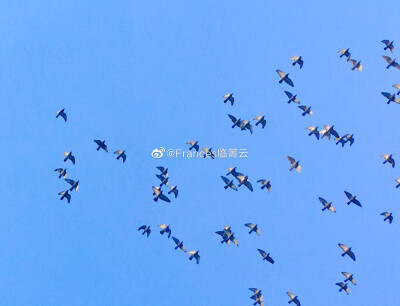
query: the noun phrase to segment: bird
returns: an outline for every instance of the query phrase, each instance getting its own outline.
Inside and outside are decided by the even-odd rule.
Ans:
[[[253,304],[254,305],[260,304],[258,305],[263,306],[264,306],[263,298],[263,294],[262,296],[261,294],[253,299],[255,300]]]
[[[237,246],[238,246],[238,241],[232,232],[229,226],[225,226],[223,231],[219,231],[215,232],[217,234],[221,236],[223,240],[222,239],[221,244],[225,242],[229,247],[231,241],[232,242]]]
[[[71,196],[68,191],[69,190],[63,191],[62,191],[57,194],[62,196],[61,197],[60,200],[63,200],[65,198],[67,199],[68,203],[70,203],[71,197]]]
[[[268,180],[260,179],[262,180],[258,180],[257,183],[261,183],[263,185],[260,187],[261,189],[268,188],[266,189],[270,192],[272,187],[271,184],[272,183]]]
[[[302,105],[298,106],[298,109],[299,107],[302,111],[303,110],[302,116],[305,116],[307,114],[311,116],[312,116],[313,112],[311,109],[311,106],[309,107]]]
[[[181,241],[175,237],[173,235],[172,238],[176,245],[175,249],[174,247],[175,250],[179,248],[183,251],[186,252],[186,248],[183,244],[183,241]]]
[[[305,128],[311,132],[307,135],[310,136],[314,134],[319,141],[319,134],[318,127],[310,126],[309,126]]]
[[[363,67],[361,64],[361,61],[358,61],[354,59],[349,59],[349,60],[352,64],[353,65],[351,69],[352,70],[359,69],[357,70],[362,71]]]
[[[297,95],[293,95],[293,94],[287,91],[284,91],[287,96],[289,99],[287,103],[290,104],[292,102],[299,104],[300,102],[298,98],[297,99]]]
[[[249,121],[247,120],[242,120],[240,123],[239,127],[240,127],[242,131],[246,129],[248,129],[251,133],[252,135],[253,131],[253,128]]]
[[[59,176],[59,178],[63,177],[65,179],[67,176],[67,169],[65,168],[66,169],[60,168],[56,168],[58,169],[53,170],[60,173]]]
[[[343,281],[345,282],[349,281],[355,285],[356,285],[356,281],[353,276],[353,275],[347,272],[342,272],[342,274],[347,278]]]
[[[160,183],[159,187],[162,187],[164,185],[168,186],[169,184],[169,179],[168,174],[167,172],[165,176],[157,174],[156,173],[156,177],[160,179],[161,183]]]
[[[383,164],[387,163],[387,162],[392,165],[392,168],[396,167],[395,166],[395,162],[393,158],[392,159],[392,154],[389,155],[387,154],[380,156],[385,159],[384,160]]]
[[[105,139],[104,141],[98,140],[94,140],[94,141],[98,146],[96,150],[99,151],[101,149],[102,149],[108,153],[108,149],[106,144],[105,143]]]
[[[249,298],[254,299],[261,295],[262,295],[261,292],[263,290],[260,290],[256,288],[250,288],[248,289],[254,293],[252,297]]]
[[[151,232],[150,226],[143,225],[139,227],[138,230],[138,231],[143,230],[142,235],[148,234],[147,235],[148,238]]]
[[[345,49],[343,49],[338,51],[338,53],[342,54],[340,56],[341,59],[344,55],[347,59],[348,62],[350,59],[351,53],[349,52],[349,48]]]
[[[176,199],[178,195],[178,191],[177,186],[172,186],[168,192],[168,194],[174,193],[175,197]]]
[[[239,175],[235,178],[237,178],[239,182],[238,187],[242,187],[240,186],[244,185],[251,191],[253,191],[253,188],[251,184],[248,180],[248,176],[240,175]]]
[[[250,228],[249,234],[252,234],[250,233],[255,232],[259,237],[260,235],[260,230],[257,224],[256,225],[251,223],[248,223],[244,224],[245,226]]]
[[[389,222],[389,224],[391,224],[393,220],[393,218],[392,213],[386,212],[384,212],[379,215],[385,216],[384,221],[388,220]]]
[[[332,206],[332,202],[330,202],[328,203],[324,198],[320,197],[319,196],[319,200],[323,205],[324,206],[322,210],[323,211],[327,209],[332,212],[335,213],[336,213],[336,211],[334,207]]]
[[[263,130],[266,124],[265,116],[256,116],[253,120],[257,121],[255,125],[256,126],[260,124],[262,125],[262,128]]]
[[[319,132],[321,136],[321,139],[325,137],[329,140],[330,140],[330,136],[331,136],[330,132],[325,129],[324,129]]]
[[[332,135],[338,138],[340,137],[336,130],[334,130],[334,125],[330,126],[328,125],[324,125],[324,127],[326,131],[327,132]]]
[[[161,191],[161,187],[154,187],[153,185],[152,189],[153,191],[153,195],[155,195],[154,199],[152,199],[156,202],[157,202],[159,198],[160,199],[166,202],[171,202],[169,198],[163,194],[162,189]]]
[[[199,149],[198,141],[189,141],[185,143],[190,145],[189,150],[195,149],[196,153],[197,151],[198,153]]]
[[[71,185],[70,189],[68,190],[71,191],[75,189],[75,192],[77,192],[79,187],[79,180],[77,181],[75,181],[71,179],[65,179],[66,182]]]
[[[281,84],[283,81],[287,83],[289,86],[294,87],[294,85],[292,81],[289,77],[289,74],[286,74],[282,71],[278,69],[277,71],[276,69],[276,71],[280,77],[281,78],[279,82]]]
[[[292,59],[294,62],[292,64],[294,67],[297,63],[300,67],[300,70],[303,66],[303,63],[302,56],[294,56],[289,58]]]
[[[335,284],[340,287],[339,291],[340,293],[343,289],[348,295],[349,293],[349,289],[346,283],[340,282]]]
[[[347,203],[348,206],[350,203],[354,203],[356,205],[360,207],[362,207],[361,203],[356,199],[356,196],[354,196],[350,193],[346,191],[343,192],[346,194],[346,195],[349,201]]]
[[[159,175],[168,176],[167,173],[168,175],[168,168],[165,168],[161,166],[157,166],[159,167],[155,167],[162,173]]]
[[[200,260],[200,257],[198,249],[197,251],[192,251],[188,252],[189,258],[189,260],[192,260],[194,258],[196,259],[196,263],[199,264]]]
[[[66,152],[62,154],[65,156],[64,161],[65,163],[68,159],[71,160],[72,163],[75,164],[75,158],[72,154],[72,150],[71,152]]]
[[[388,99],[387,104],[390,104],[390,102],[394,102],[398,104],[400,104],[400,100],[397,98],[395,93],[393,94],[391,94],[387,92],[382,92],[380,93]]]
[[[236,126],[240,127],[241,121],[240,117],[238,120],[235,116],[228,114],[229,117],[233,123],[232,128],[234,128]]]
[[[396,62],[396,59],[393,59],[387,56],[382,55],[382,57],[388,64],[389,65],[385,68],[388,69],[392,66],[398,69],[400,69],[400,65]]]
[[[342,147],[344,147],[344,145],[348,142],[350,142],[350,145],[351,147],[354,142],[354,134],[346,134],[338,138],[336,136],[337,143],[336,141],[336,145],[340,143],[342,144]]]
[[[272,264],[274,264],[274,261],[270,255],[270,253],[267,253],[261,249],[257,249],[257,250],[262,256],[264,261],[265,260],[266,260]]]
[[[400,186],[400,178],[396,178],[398,179],[395,179],[396,183],[397,183],[396,188],[399,188]]]
[[[233,107],[234,101],[233,93],[227,93],[229,94],[225,94],[223,97],[224,99],[224,103],[227,103],[229,101]]]
[[[393,46],[394,41],[384,40],[380,41],[386,45],[384,49],[385,50],[389,49],[391,52],[392,53],[393,53],[395,48],[394,49],[394,44]]]
[[[297,161],[293,158],[289,156],[286,156],[286,157],[289,161],[291,164],[291,166],[289,170],[292,171],[294,169],[296,169],[298,173],[301,173],[301,167],[299,163],[299,161]]]
[[[348,255],[353,261],[357,261],[356,260],[355,256],[352,250],[351,251],[351,247],[347,247],[346,245],[339,243],[338,245],[341,247],[344,252],[343,254],[342,252],[342,256]]]
[[[226,185],[225,184],[224,189],[227,189],[228,187],[236,191],[238,190],[236,186],[236,185],[233,184],[233,180],[229,180],[229,179],[223,176],[221,176],[221,179],[224,181]]]
[[[121,157],[124,164],[126,160],[126,157],[125,150],[118,150],[114,152],[114,154],[118,154],[118,156],[116,158],[118,161]]]
[[[229,168],[228,169],[228,173],[225,175],[229,176],[227,175],[231,174],[236,178],[238,177],[236,176],[242,175],[243,175],[243,174],[236,171],[236,167],[231,167]]]
[[[56,117],[57,119],[60,115],[64,120],[66,123],[67,121],[67,113],[66,115],[65,110],[64,108],[62,109],[57,111],[56,113]]]
[[[296,296],[292,293],[288,291],[287,294],[290,298],[289,302],[287,303],[289,304],[293,302],[294,303],[298,306],[301,306],[300,302],[298,298],[298,296]]]
[[[171,230],[169,226],[170,225],[163,224],[158,225],[159,228],[161,228],[160,234],[164,235],[162,234],[166,233],[168,236],[169,239],[171,235]]]
[[[210,158],[215,159],[215,155],[212,151],[212,148],[208,148],[204,147],[203,149],[202,147],[202,151],[206,154],[204,154],[203,158],[208,157],[212,157]]]
[[[400,93],[400,84],[395,84],[391,86],[395,88],[398,90],[397,95],[399,95]]]

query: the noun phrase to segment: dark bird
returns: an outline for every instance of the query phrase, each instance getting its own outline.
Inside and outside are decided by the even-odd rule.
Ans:
[[[289,156],[286,156],[286,157],[289,161],[291,165],[290,169],[288,170],[293,171],[291,170],[296,169],[298,173],[301,173],[301,166],[299,165],[299,161],[297,161],[293,158]]]
[[[305,116],[307,114],[311,116],[312,116],[313,112],[311,109],[311,106],[309,107],[303,105],[299,105],[301,106],[297,106],[303,111],[302,116]]]
[[[106,143],[105,145],[105,140],[103,141],[98,140],[94,140],[94,141],[98,146],[96,150],[99,151],[101,149],[102,149],[108,153],[108,149]]]
[[[151,232],[150,226],[143,225],[137,229],[139,230],[137,231],[143,230],[142,235],[148,234],[147,235],[148,238]]]
[[[394,41],[384,40],[380,41],[386,45],[384,49],[385,50],[389,49],[393,54],[395,48],[394,47],[393,42],[394,44]]]
[[[236,171],[236,167],[231,167],[229,168],[228,169],[228,173],[225,175],[229,176],[227,175],[231,174],[236,178],[238,177],[236,176],[242,175],[243,175],[243,174]]]
[[[161,172],[160,174],[164,176],[169,176],[167,175],[168,173],[168,168],[165,168],[161,166],[157,166],[159,167],[155,167]]]
[[[171,235],[171,230],[169,226],[170,225],[163,224],[161,224],[157,226],[161,229],[160,233],[162,236],[165,232],[167,235],[169,239]]]
[[[351,69],[352,70],[359,69],[357,70],[362,71],[363,67],[361,64],[361,61],[358,61],[354,59],[349,59],[349,60],[352,64],[353,65]]]
[[[264,129],[264,128],[266,124],[265,116],[256,116],[253,120],[257,121],[255,125],[256,126],[260,124],[261,124],[263,129]]]
[[[399,188],[400,186],[400,178],[396,178],[398,179],[395,179],[396,183],[397,183],[396,188]]]
[[[53,170],[60,173],[59,176],[59,178],[63,177],[65,179],[67,176],[67,169],[65,168],[66,169],[60,168],[56,168],[58,169]]]
[[[215,232],[217,234],[221,236],[222,238],[221,244],[224,243],[226,243],[229,247],[231,241],[232,242],[237,246],[238,246],[238,241],[232,232],[229,226],[225,226],[223,231],[219,231]]]
[[[385,159],[384,160],[383,164],[387,163],[387,162],[392,165],[392,168],[396,167],[395,166],[395,162],[393,158],[392,159],[392,154],[389,155],[387,154],[380,156]]]
[[[71,185],[70,189],[68,190],[71,191],[75,189],[75,192],[77,192],[79,187],[79,180],[77,181],[75,181],[71,179],[65,179],[66,182]]]
[[[344,55],[347,59],[348,62],[350,59],[351,53],[349,52],[349,48],[347,49],[343,49],[338,51],[338,53],[342,54],[340,56],[341,59]]]
[[[293,95],[293,94],[287,91],[284,91],[287,96],[289,99],[287,103],[290,104],[292,102],[299,104],[300,101],[299,100],[297,97],[297,95]]]
[[[227,93],[229,94],[225,94],[223,97],[224,99],[224,103],[227,103],[229,101],[231,104],[232,105],[234,104],[234,100],[233,93]]]
[[[292,293],[288,291],[287,294],[290,298],[290,301],[287,303],[289,304],[293,302],[294,303],[298,306],[301,306],[299,299],[298,301],[298,296],[296,296]]]
[[[246,223],[245,226],[250,228],[249,234],[252,234],[250,233],[255,232],[259,237],[260,235],[260,228],[259,230],[257,223],[256,225],[251,223]]]
[[[114,152],[114,154],[118,154],[118,156],[116,158],[118,161],[121,157],[123,161],[124,164],[126,160],[126,157],[125,150],[118,150]]]
[[[323,211],[327,209],[332,212],[335,213],[336,211],[334,207],[332,206],[332,202],[330,202],[328,203],[324,198],[320,197],[319,196],[319,200],[323,205],[324,206],[322,210]]]
[[[262,255],[264,261],[265,260],[266,260],[272,264],[274,264],[274,261],[270,255],[270,253],[266,253],[266,252],[260,249],[257,249],[260,254]]]
[[[309,126],[305,128],[310,131],[308,135],[309,136],[313,135],[314,134],[319,141],[319,134],[318,127],[310,126]]]
[[[248,176],[240,175],[239,175],[235,178],[237,178],[239,182],[238,187],[242,187],[240,186],[244,185],[251,191],[253,191],[253,188],[251,184],[248,180]]]
[[[362,207],[361,203],[356,199],[356,196],[354,196],[350,193],[346,191],[343,192],[346,194],[346,195],[349,201],[347,203],[348,206],[350,203],[354,203],[356,205],[360,207]]]
[[[67,121],[67,113],[66,115],[65,110],[64,108],[56,112],[56,117],[57,119],[60,115],[64,120],[66,123]]]
[[[384,221],[388,220],[390,224],[392,223],[393,219],[392,213],[386,212],[384,212],[379,215],[385,216]]]
[[[297,63],[300,67],[300,70],[303,66],[303,63],[302,56],[294,56],[289,58],[292,59],[294,62],[292,64],[294,67]]]
[[[324,125],[325,131],[330,134],[331,134],[336,137],[339,138],[340,138],[340,137],[336,130],[334,130],[334,125],[330,126],[328,125]]]
[[[179,248],[183,251],[186,252],[186,249],[184,245],[183,246],[183,241],[181,241],[175,237],[173,235],[172,238],[176,245],[175,249],[174,247],[175,250]]]
[[[353,275],[347,272],[342,272],[342,274],[347,278],[344,280],[345,282],[349,281],[355,285],[356,285],[356,281],[353,276]]]
[[[196,153],[197,151],[198,153],[199,149],[198,141],[189,141],[185,144],[189,144],[190,145],[189,150],[195,149]]]
[[[162,187],[164,185],[168,186],[169,184],[169,179],[168,175],[169,175],[167,172],[165,176],[158,174],[156,174],[156,176],[161,182],[159,186],[160,187]]]
[[[277,71],[276,69],[276,71],[280,77],[281,78],[279,82],[281,84],[283,81],[287,83],[289,86],[294,87],[294,85],[292,81],[289,77],[289,74],[286,74],[282,71],[278,69]]]
[[[396,97],[396,94],[391,94],[387,92],[382,92],[380,93],[388,99],[387,104],[390,104],[390,102],[394,102],[398,104],[400,104],[400,100]]]
[[[240,129],[241,120],[240,118],[238,119],[232,115],[228,114],[229,117],[233,123],[232,128],[235,128],[233,127],[238,126]]]
[[[395,88],[398,90],[397,95],[399,95],[400,93],[400,84],[395,84],[391,86]]]
[[[261,189],[268,188],[266,189],[270,192],[272,188],[271,184],[272,183],[268,180],[260,179],[262,180],[258,180],[257,183],[261,183],[261,187],[260,187]]]
[[[253,131],[253,128],[249,121],[247,120],[242,120],[240,123],[239,127],[240,127],[242,131],[246,129],[248,129],[251,133],[252,135]]]
[[[199,264],[200,260],[200,258],[199,251],[190,251],[189,253],[188,251],[189,259],[190,260],[192,260],[194,258],[196,259],[196,263]]]
[[[72,152],[66,152],[62,154],[65,156],[64,161],[65,163],[68,159],[71,160],[72,163],[75,164],[75,158],[72,154]]]
[[[156,202],[157,202],[159,198],[160,199],[166,202],[171,202],[169,198],[163,194],[162,189],[161,191],[161,187],[152,187],[153,192],[153,196],[154,194],[155,196],[153,200]]]
[[[351,246],[350,248],[343,244],[339,244],[341,243],[337,244],[341,247],[344,252],[343,254],[342,252],[342,256],[348,255],[353,261],[356,261],[355,255],[354,254],[352,250],[351,251]]]
[[[224,189],[227,189],[228,187],[236,191],[237,191],[237,187],[233,184],[233,180],[229,180],[229,179],[223,176],[221,176],[221,179],[225,182],[226,186],[225,184]]]
[[[178,195],[178,191],[177,186],[172,186],[168,192],[168,194],[169,194],[173,193],[175,196],[176,199]]]
[[[69,190],[63,191],[62,191],[57,194],[62,196],[61,197],[60,200],[63,200],[65,198],[67,199],[68,203],[70,203],[71,197],[71,196],[68,191]]]
[[[208,148],[204,147],[203,149],[202,147],[202,151],[206,154],[204,154],[203,158],[210,157],[213,159],[215,159],[215,155],[212,151],[212,148]]]
[[[388,64],[389,65],[385,68],[389,69],[392,66],[398,69],[400,69],[400,65],[396,62],[396,59],[393,59],[387,56],[384,56],[384,54],[382,57]]]
[[[335,284],[340,287],[339,291],[340,293],[343,289],[348,295],[349,293],[349,289],[346,283],[340,282]]]

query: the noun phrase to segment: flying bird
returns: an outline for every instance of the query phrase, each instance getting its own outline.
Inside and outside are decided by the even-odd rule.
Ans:
[[[101,149],[102,149],[108,153],[108,149],[106,144],[105,143],[105,139],[104,141],[98,140],[94,140],[94,141],[98,146],[96,150],[99,151]]]
[[[324,129],[319,132],[321,136],[321,139],[325,137],[329,140],[330,140],[330,136],[331,136],[330,132],[325,129]]]
[[[66,182],[71,185],[70,189],[68,190],[71,191],[75,189],[75,192],[77,192],[79,187],[79,180],[77,181],[75,181],[71,179],[65,179]]]
[[[387,104],[390,104],[390,102],[394,102],[398,104],[400,104],[400,100],[396,97],[396,94],[391,94],[387,92],[382,92],[380,93],[388,99]]]
[[[224,99],[224,103],[227,103],[229,101],[231,104],[232,105],[234,104],[234,100],[233,93],[227,93],[229,94],[225,94],[223,97]]]
[[[310,136],[314,134],[319,141],[319,134],[318,127],[310,126],[309,126],[305,128],[311,132],[307,135]]]
[[[349,52],[349,48],[345,49],[343,49],[338,51],[338,53],[342,54],[340,56],[341,59],[344,55],[347,59],[348,62],[350,59],[351,53]]]
[[[356,261],[355,255],[354,254],[352,250],[351,251],[351,246],[350,248],[343,244],[339,244],[341,243],[337,244],[341,247],[344,252],[343,254],[342,252],[342,256],[348,255],[353,261]]]
[[[280,77],[281,78],[279,82],[281,84],[283,81],[287,83],[289,86],[294,87],[294,85],[292,81],[289,77],[289,74],[286,74],[282,71],[278,69],[277,71],[276,69],[276,71]]]
[[[183,241],[181,241],[175,237],[173,235],[172,238],[176,245],[175,249],[174,247],[175,250],[179,248],[183,251],[186,252],[186,249],[184,245],[183,246]]]
[[[324,125],[325,131],[330,134],[331,134],[337,138],[341,138],[340,137],[336,130],[334,130],[334,125],[330,126],[328,125]]]
[[[323,205],[324,206],[322,210],[323,211],[327,209],[332,212],[335,213],[336,211],[334,207],[332,206],[332,202],[330,202],[328,203],[324,198],[320,197],[319,196],[319,200]]]
[[[196,263],[199,264],[200,260],[200,258],[199,251],[190,251],[189,253],[188,251],[189,259],[190,260],[192,260],[194,258],[196,259]]]
[[[395,166],[395,162],[393,158],[392,159],[392,154],[389,155],[387,154],[380,156],[385,159],[384,160],[383,164],[387,163],[387,162],[392,165],[392,168],[396,167]]]
[[[255,305],[259,304],[260,306],[264,306],[263,297],[264,296],[260,294],[260,295],[254,298],[253,297],[254,301],[253,305]]]
[[[392,53],[393,53],[395,48],[394,49],[394,44],[393,46],[394,41],[384,40],[380,41],[386,45],[384,49],[385,50],[389,49],[391,52]]]
[[[239,127],[240,127],[242,131],[246,129],[248,129],[251,133],[252,135],[253,131],[253,128],[249,121],[247,120],[242,120],[240,123]]]
[[[266,124],[265,116],[256,116],[253,120],[257,121],[255,125],[256,126],[260,124],[262,125],[262,128],[263,130]]]
[[[361,64],[361,61],[358,61],[354,59],[349,59],[349,60],[352,64],[353,65],[351,69],[352,70],[359,69],[357,70],[362,71],[363,67]]]
[[[225,184],[224,189],[227,189],[228,187],[236,191],[237,191],[237,189],[236,185],[233,184],[233,180],[229,180],[229,179],[223,176],[221,176],[221,179],[225,182],[226,186]]]
[[[243,175],[243,174],[236,171],[236,167],[231,167],[229,168],[228,169],[228,173],[225,175],[229,176],[227,175],[231,174],[236,178],[238,177],[236,176],[242,175]]]
[[[292,171],[294,169],[296,169],[298,173],[301,173],[301,167],[299,163],[299,161],[297,161],[293,158],[289,156],[286,156],[286,157],[289,161],[291,164],[291,166],[289,170]]]
[[[138,231],[143,230],[142,235],[148,234],[147,235],[148,238],[151,232],[150,226],[143,225],[139,227],[138,230]]]
[[[154,194],[155,196],[153,200],[156,202],[157,202],[159,198],[160,199],[166,202],[171,202],[169,198],[163,194],[162,189],[161,191],[161,187],[152,187],[153,192],[153,196]]]
[[[202,147],[202,151],[206,154],[204,154],[203,158],[210,157],[213,159],[215,159],[215,155],[212,151],[212,148],[208,148],[204,147],[203,149]]]
[[[340,143],[342,144],[342,147],[344,147],[344,145],[348,142],[350,142],[350,145],[351,147],[354,142],[354,134],[346,134],[338,138],[336,136],[337,143],[336,141],[336,145]]]
[[[264,261],[265,260],[266,260],[272,264],[274,264],[274,261],[270,255],[270,253],[266,253],[266,252],[260,249],[257,249],[260,254],[262,255]]]
[[[225,242],[229,247],[231,241],[232,242],[237,246],[238,246],[238,241],[232,232],[230,228],[231,227],[225,226],[223,231],[219,231],[215,232],[217,234],[221,236],[223,240],[222,239],[221,244]]]
[[[272,187],[271,184],[272,183],[268,180],[260,179],[262,180],[258,180],[257,183],[261,183],[262,186],[260,187],[261,189],[268,188],[266,189],[270,192]]]
[[[177,186],[172,186],[168,192],[168,194],[174,193],[175,197],[176,199],[178,195],[178,191]]]
[[[232,115],[228,114],[229,117],[233,123],[232,128],[235,128],[233,127],[238,126],[240,129],[241,120],[240,118],[238,119]]]
[[[346,195],[349,201],[347,203],[348,206],[350,203],[354,203],[356,205],[360,207],[362,207],[361,203],[356,199],[356,196],[354,196],[350,193],[346,191],[343,192],[346,194]]]
[[[244,185],[251,191],[253,191],[253,188],[251,184],[248,180],[248,176],[240,175],[239,175],[235,178],[237,178],[239,182],[238,187],[242,187],[240,186]]]
[[[56,117],[57,119],[60,115],[64,120],[66,123],[67,121],[67,113],[66,115],[65,110],[64,108],[56,112]]]
[[[259,237],[260,235],[260,228],[259,230],[257,223],[256,225],[251,223],[246,223],[245,226],[250,228],[249,234],[252,234],[250,233],[255,232]]]
[[[189,141],[185,144],[189,144],[190,145],[189,150],[195,149],[197,153],[199,150],[199,148],[198,141]]]
[[[169,184],[169,179],[168,174],[167,172],[165,176],[158,174],[156,174],[156,176],[161,182],[159,186],[160,187],[162,187],[164,185],[168,186]]]
[[[292,102],[299,104],[300,102],[298,98],[297,99],[297,95],[293,95],[293,94],[287,91],[284,91],[287,96],[289,99],[287,103],[290,104]]]
[[[391,86],[395,88],[398,90],[397,95],[399,95],[400,93],[400,84],[395,84]]]
[[[389,222],[389,224],[391,224],[393,220],[393,218],[392,213],[386,212],[384,212],[379,215],[385,216],[384,221],[388,220]]]
[[[292,59],[294,62],[292,64],[294,67],[297,63],[300,67],[300,69],[302,68],[303,64],[302,56],[294,56],[289,58]]]
[[[348,295],[349,293],[349,289],[346,283],[340,282],[335,284],[340,287],[339,291],[340,293],[343,289]]]
[[[349,281],[355,285],[356,285],[356,281],[353,276],[353,275],[347,272],[342,272],[342,274],[347,278],[344,280],[345,282]]]
[[[262,296],[261,291],[263,291],[256,288],[249,288],[249,290],[250,290],[254,293],[252,297],[249,298],[254,299],[260,296],[261,294]]]
[[[118,154],[118,156],[116,158],[118,161],[121,157],[124,164],[126,160],[126,157],[125,150],[118,150],[114,152],[114,154]]]
[[[72,163],[75,164],[75,158],[72,154],[72,152],[66,152],[62,154],[65,156],[64,161],[65,163],[68,159],[71,160]]]
[[[56,168],[58,169],[53,170],[60,173],[59,176],[59,178],[63,177],[65,179],[67,176],[67,169],[65,168],[66,169],[60,168]]]
[[[299,299],[298,301],[298,296],[296,296],[292,293],[288,291],[287,294],[290,298],[290,301],[288,302],[289,304],[293,302],[294,303],[298,306],[301,306]]]
[[[400,186],[400,178],[396,178],[398,179],[395,179],[396,183],[397,183],[396,188],[399,188]]]
[[[70,203],[71,197],[71,196],[68,191],[69,190],[63,191],[62,191],[57,194],[62,196],[61,197],[60,200],[63,200],[65,198],[67,199],[68,203]]]
[[[160,233],[162,236],[165,232],[167,235],[169,239],[171,235],[171,230],[169,226],[170,225],[163,224],[161,224],[157,226],[161,229]]]
[[[307,114],[311,116],[312,116],[313,112],[311,109],[311,106],[309,107],[302,105],[298,106],[298,109],[299,107],[302,111],[303,110],[302,116],[305,116]]]
[[[389,69],[392,66],[398,69],[400,69],[400,65],[396,62],[396,59],[393,59],[387,56],[382,56],[382,57],[388,64],[389,65],[385,68]]]

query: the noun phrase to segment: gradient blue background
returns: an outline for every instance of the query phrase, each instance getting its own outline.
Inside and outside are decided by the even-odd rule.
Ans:
[[[298,295],[303,305],[399,305],[396,296],[400,275],[398,209],[400,196],[394,182],[400,171],[383,164],[380,155],[393,153],[395,159],[400,157],[397,133],[400,106],[386,103],[381,91],[393,92],[391,85],[400,82],[400,71],[385,66],[382,39],[395,40],[395,57],[400,51],[398,8],[396,1],[163,1],[34,1],[5,1],[0,4],[0,102],[1,155],[0,256],[0,295],[2,305],[251,305],[249,286],[262,288],[266,305],[286,305],[288,290]],[[158,147],[185,149],[187,140],[198,140],[201,147],[248,149],[247,159],[152,159],[149,152]],[[158,183],[155,167],[161,165],[170,168],[171,183],[178,185],[181,195],[170,204],[152,202],[151,186]],[[307,136],[306,125],[334,124],[340,134],[355,133],[354,146],[342,148],[329,141]],[[237,192],[223,189],[221,177],[231,165],[248,175],[255,188],[253,193],[243,187]],[[198,266],[179,250],[175,252],[172,240],[160,235],[157,228],[160,223],[170,224],[174,235],[183,240],[189,250],[200,250],[201,261]],[[249,119],[264,113],[268,122],[264,131],[257,127],[253,135],[232,128],[227,113]],[[56,194],[67,186],[52,170],[66,165],[70,178],[81,180],[79,193],[73,193],[71,203],[61,202]],[[297,93],[302,103],[313,107],[314,116],[304,118],[295,105],[287,105],[284,89]],[[239,241],[239,247],[222,245],[216,233],[225,225],[231,225]],[[93,139],[105,139],[110,150],[127,149],[127,162],[116,161],[113,153],[97,152]],[[362,60],[364,71],[351,71],[349,63],[338,57],[337,50],[351,47],[352,57]],[[354,273],[358,286],[350,286],[350,296],[339,292],[335,283],[343,280],[342,270]],[[290,73],[295,85],[294,89],[278,83],[277,68]],[[358,261],[340,257],[339,242],[353,247]],[[299,159],[303,168],[302,174],[290,172],[286,154]],[[364,207],[347,206],[344,189],[357,195]],[[248,235],[243,223],[259,223],[262,236]],[[332,202],[338,213],[321,212],[320,196]],[[256,181],[263,177],[272,180],[272,192],[261,191]],[[269,251],[276,261],[274,265],[261,261],[257,248]],[[289,57],[302,54],[305,62],[302,70],[292,67]],[[62,153],[71,149],[76,157],[76,165],[62,163]],[[136,228],[147,223],[154,229],[149,239],[140,235]],[[234,106],[223,104],[221,96],[232,91],[237,99]],[[395,219],[392,225],[383,222],[379,213],[392,210]],[[67,124],[55,117],[55,112],[64,106],[69,117]]]

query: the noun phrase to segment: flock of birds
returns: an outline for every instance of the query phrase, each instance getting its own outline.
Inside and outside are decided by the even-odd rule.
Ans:
[[[305,127],[309,131],[308,136],[314,135],[318,140],[325,137],[329,140],[334,137],[336,145],[340,143],[343,148],[347,142],[351,147],[354,142],[354,134],[344,134],[340,136],[333,125],[324,125],[324,129],[319,131],[317,127],[311,126]],[[253,187],[247,175],[237,172],[236,167],[229,167],[226,176],[220,176],[224,183],[223,189],[232,189],[236,191],[243,185],[253,192]],[[155,203],[159,200],[170,202],[172,201],[163,193],[162,186],[169,186],[169,175],[168,168],[160,166],[156,168],[161,172],[155,175],[162,182],[157,186],[153,186],[152,189]],[[59,178],[63,178],[71,187],[59,192],[60,200],[66,199],[70,204],[72,190],[78,191],[79,180],[67,179],[67,168],[58,168],[54,170],[59,173]],[[226,226],[220,231],[215,232],[222,238],[221,243],[239,245],[238,241],[230,226]],[[233,123],[232,128],[238,127],[242,131],[248,130],[253,134],[253,127],[249,120],[243,120],[232,115],[227,115]],[[345,57],[352,65],[351,69],[362,71],[361,61],[351,58],[350,48],[339,50],[340,58]],[[356,281],[352,273],[342,272],[346,279],[335,284],[343,291],[349,294],[349,282],[356,286]],[[250,298],[254,300],[253,305],[264,305],[262,290],[255,288],[248,288],[254,293]],[[381,92],[388,99],[387,103],[394,102],[400,104],[400,100],[396,96],[400,94],[400,83],[392,86],[397,89],[397,93]],[[355,255],[351,247],[339,242],[338,246],[342,249],[342,256],[347,256],[356,262]],[[289,74],[277,69],[280,85],[284,82],[294,88],[294,82],[289,78]],[[301,174],[301,167],[299,161],[292,157],[286,156],[290,164],[290,172],[294,169]],[[319,200],[323,206],[322,211],[327,210],[335,214],[336,210],[330,202],[319,196]],[[348,206],[352,203],[359,207],[363,207],[360,201],[350,193],[345,191]],[[272,188],[271,181],[266,179],[257,180],[261,190],[267,189],[269,193]],[[160,233],[170,238],[172,233],[170,225],[159,224]],[[254,233],[260,237],[260,228],[257,224],[247,223],[243,225],[250,229],[249,234]],[[270,254],[258,247],[257,251],[261,254],[262,258],[272,264],[276,263]],[[199,250],[188,251],[189,260],[195,259],[197,264],[201,263]],[[387,56],[382,56],[387,63],[387,68],[394,67],[400,69],[400,65],[393,59]],[[297,65],[302,69],[304,62],[301,55],[291,57],[293,67]],[[255,126],[261,125],[263,130],[267,122],[264,115],[254,117]],[[186,247],[180,239],[172,236],[172,240],[175,244],[175,250],[179,248],[186,253]],[[283,91],[289,99],[287,103],[300,103],[298,96],[290,92]],[[380,156],[384,159],[383,164],[389,163],[394,169],[395,163],[391,153]],[[293,303],[300,306],[299,297],[288,290],[287,294],[290,299],[288,303]],[[97,152],[101,149],[108,153],[108,149],[105,141],[94,140],[97,146]],[[232,107],[235,101],[233,93],[223,95],[224,103],[230,103]],[[382,40],[385,45],[384,49],[394,53],[394,41]],[[150,237],[151,231],[150,225],[142,225],[137,230]],[[203,147],[204,157],[215,158],[215,154],[211,148]],[[310,107],[299,105],[303,116],[314,114]],[[189,149],[199,152],[200,148],[197,141],[188,141]],[[75,166],[75,158],[71,152],[64,152],[64,162],[70,160]],[[392,212],[382,212],[383,220],[392,223],[393,217]],[[124,163],[126,159],[125,150],[116,150],[117,160],[121,159]],[[56,112],[56,118],[61,117],[67,122],[67,115],[64,108]],[[177,186],[169,187],[168,195],[173,193],[176,199],[178,194]],[[396,188],[400,187],[400,178],[396,178]],[[234,185],[234,180],[228,178],[229,174],[236,180],[238,185]]]

